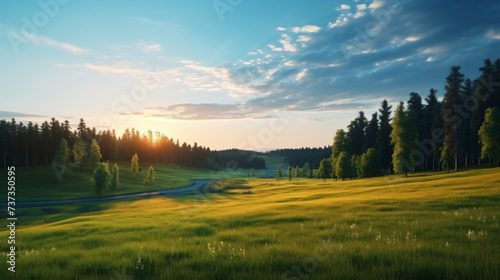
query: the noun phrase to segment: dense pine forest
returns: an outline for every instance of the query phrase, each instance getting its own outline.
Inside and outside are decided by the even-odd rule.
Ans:
[[[80,152],[82,164],[88,159],[93,139],[99,144],[102,161],[129,161],[134,154],[138,154],[142,162],[170,163],[184,166],[217,169],[228,166],[232,168],[250,168],[261,169],[266,168],[264,160],[246,152],[233,150],[229,153],[228,151],[216,152],[207,147],[199,146],[196,142],[192,145],[185,142],[180,144],[179,140],[175,140],[157,132],[148,131],[145,135],[134,129],[127,129],[121,136],[117,136],[114,130],[98,131],[94,128],[87,127],[85,121],[81,119],[76,130],[72,130],[69,121],[60,122],[53,117],[50,122],[46,121],[40,125],[29,121],[26,125],[21,122],[17,123],[14,118],[10,121],[0,120],[0,167],[4,168],[11,165],[22,166],[49,165],[53,162],[61,145],[62,139],[67,143],[68,152],[64,162],[76,162],[75,158]]]
[[[347,130],[341,129],[336,131],[330,156],[323,158],[317,176],[321,178],[341,178],[368,177],[385,174],[394,173],[406,175],[410,172],[429,170],[449,170],[483,163],[498,164],[500,157],[500,58],[494,61],[486,59],[480,69],[481,75],[473,80],[464,78],[459,66],[452,66],[446,80],[443,98],[439,99],[437,89],[431,88],[424,100],[419,93],[411,92],[405,106],[403,101],[394,110],[387,100],[382,101],[380,109],[368,119],[363,111],[347,126]]]

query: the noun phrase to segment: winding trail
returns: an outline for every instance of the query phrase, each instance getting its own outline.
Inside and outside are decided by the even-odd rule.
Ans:
[[[77,203],[90,202],[107,201],[124,199],[137,198],[141,198],[161,195],[174,194],[195,190],[201,188],[208,183],[217,180],[211,179],[192,179],[193,184],[184,187],[146,192],[127,194],[107,196],[99,198],[92,198],[70,199],[62,200],[44,201],[22,202],[15,202],[15,208],[32,207],[38,207],[56,205],[74,204]],[[258,176],[256,177],[263,178],[268,178],[272,177],[272,171],[267,171],[266,174]],[[6,207],[8,203],[0,203],[0,207]]]
[[[16,208],[21,207],[36,207],[54,205],[75,204],[73,203],[92,202],[105,201],[135,198],[148,197],[167,194],[172,194],[189,191],[200,188],[209,182],[213,181],[215,180],[203,179],[193,179],[193,184],[185,187],[153,191],[149,192],[134,193],[130,194],[117,195],[101,197],[101,199],[97,198],[66,199],[66,200],[41,201],[27,202],[17,202],[15,205]],[[6,207],[8,203],[0,203],[0,207]]]

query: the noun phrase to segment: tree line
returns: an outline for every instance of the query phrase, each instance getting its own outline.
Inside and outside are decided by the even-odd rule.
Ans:
[[[233,158],[228,157],[226,153],[219,153],[203,146],[199,146],[196,142],[192,145],[185,142],[181,144],[178,139],[170,138],[159,132],[154,132],[150,130],[144,134],[133,128],[128,129],[119,137],[114,130],[95,131],[97,129],[88,127],[82,118],[76,129],[72,130],[69,121],[60,122],[54,118],[39,125],[32,122],[25,123],[16,121],[13,117],[12,121],[0,120],[0,169],[9,166],[31,166],[52,164],[56,157],[63,157],[65,162],[76,162],[84,164],[89,160],[92,141],[96,140],[101,152],[103,161],[128,161],[136,152],[144,162],[169,163],[186,166],[204,168],[212,168],[217,169],[221,166],[234,165]],[[251,161],[245,161],[248,157],[244,154],[238,154],[236,162],[245,166],[240,168],[266,168],[263,158],[253,157]],[[68,153],[56,154],[63,140],[68,148]],[[236,156],[236,152],[230,154]]]
[[[315,169],[319,168],[320,161],[324,158],[328,157],[331,153],[331,146],[324,146],[326,147],[312,148],[286,149],[280,149],[268,151],[266,154],[270,156],[277,156],[284,157],[284,163],[287,163],[291,166],[303,166],[308,162],[311,168]]]
[[[234,149],[227,150],[217,151],[215,157],[217,166],[222,166],[228,168],[261,169],[266,169],[266,163],[264,158],[257,156],[260,154],[253,151],[249,151]],[[215,167],[211,169],[216,169]]]
[[[367,177],[393,173],[406,175],[410,172],[430,170],[455,170],[475,164],[479,165],[486,161],[500,163],[500,58],[494,61],[486,59],[483,66],[479,68],[480,76],[473,80],[464,78],[459,66],[452,66],[446,80],[443,97],[441,101],[437,97],[438,90],[431,88],[424,101],[417,92],[411,92],[407,103],[401,102],[393,112],[386,99],[382,101],[380,109],[368,120],[363,111],[347,126],[347,130],[342,129],[336,130],[330,155],[321,160],[317,176],[321,178],[344,178]]]

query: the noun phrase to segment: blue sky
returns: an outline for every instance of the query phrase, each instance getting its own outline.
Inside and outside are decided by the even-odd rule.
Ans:
[[[451,65],[461,65],[466,77],[475,78],[484,58],[498,58],[500,46],[500,3],[496,1],[394,1],[390,0],[310,1],[205,0],[198,1],[100,1],[42,0],[36,1],[2,1],[0,12],[0,74],[3,78],[0,87],[0,118],[40,121],[53,117],[70,120],[74,128],[80,117],[99,129],[116,129],[119,134],[127,127],[134,127],[143,132],[152,129],[189,143],[197,142],[217,149],[230,148],[257,149],[330,145],[336,129],[343,128],[362,110],[371,115],[385,98],[392,104],[407,100],[409,92],[416,91],[425,97],[432,86],[443,95],[445,78]]]

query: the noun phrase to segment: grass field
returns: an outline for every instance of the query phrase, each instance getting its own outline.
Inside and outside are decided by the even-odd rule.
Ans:
[[[2,247],[2,260],[0,266],[0,279],[291,279],[500,279],[500,168],[471,170],[455,173],[424,173],[405,178],[395,176],[339,182],[314,180],[231,179],[217,184],[224,192],[174,197],[164,197],[116,202],[104,202],[52,207],[18,209],[16,274],[7,271],[6,245]],[[8,231],[1,229],[0,239],[6,242]]]
[[[37,166],[35,167],[24,167],[16,169],[16,191],[17,201],[33,201],[54,200],[97,197],[92,185],[91,179],[93,175],[93,168],[88,167],[72,168],[68,168],[64,175],[64,179],[61,183],[51,166]],[[155,181],[150,190],[156,190],[177,188],[192,185],[192,179],[218,179],[243,177],[247,177],[249,171],[244,169],[239,169],[216,171],[209,171],[206,169],[181,167],[170,164],[162,164],[154,163],[155,173]],[[120,187],[112,193],[107,189],[103,192],[102,196],[143,192],[150,191],[143,183],[150,163],[141,163],[141,167],[142,171],[136,176],[132,176],[130,169],[130,163],[124,162],[118,163],[120,170]],[[6,201],[7,192],[0,193],[0,199]],[[2,172],[0,178],[6,181],[7,172]]]

